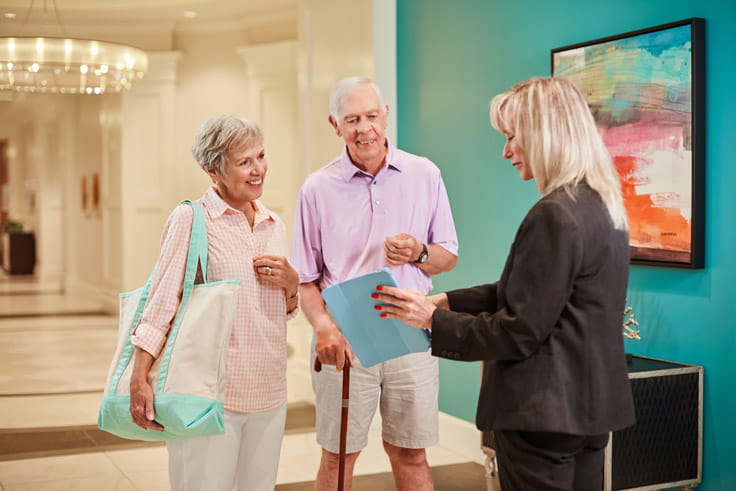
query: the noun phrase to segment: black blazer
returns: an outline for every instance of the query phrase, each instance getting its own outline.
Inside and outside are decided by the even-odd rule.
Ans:
[[[635,417],[623,346],[622,323],[627,288],[629,261],[628,233],[614,229],[606,208],[598,194],[582,182],[573,191],[574,199],[561,187],[537,202],[528,213],[518,230],[500,280],[496,283],[447,292],[451,311],[436,309],[432,322],[432,354],[446,358],[467,361],[485,360],[476,420],[479,430],[549,431],[581,435],[597,435],[632,425]]]

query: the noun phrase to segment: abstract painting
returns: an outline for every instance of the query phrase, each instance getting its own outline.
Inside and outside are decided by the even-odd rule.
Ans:
[[[694,18],[660,26],[555,49],[551,53],[552,75],[571,80],[586,98],[620,177],[629,221],[631,263],[699,268],[703,267],[704,230],[704,19]]]

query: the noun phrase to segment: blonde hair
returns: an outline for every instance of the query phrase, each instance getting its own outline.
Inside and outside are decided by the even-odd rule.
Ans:
[[[621,230],[628,229],[627,217],[622,198],[620,181],[609,153],[605,146],[586,101],[574,85],[565,79],[537,77],[517,84],[508,91],[493,98],[490,105],[490,117],[493,127],[503,133],[513,135],[518,146],[524,151],[541,195],[545,196],[563,185],[571,196],[573,187],[583,180],[598,193],[606,206],[615,228]]]
[[[246,118],[229,114],[224,114],[207,119],[200,127],[192,148],[193,156],[200,166],[207,172],[213,171],[222,175],[229,150],[236,144],[241,144],[249,148],[255,145],[264,143],[261,131],[257,124]]]

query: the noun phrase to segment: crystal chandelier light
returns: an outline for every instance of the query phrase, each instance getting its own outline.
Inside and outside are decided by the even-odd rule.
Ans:
[[[132,83],[144,76],[148,61],[146,53],[139,49],[124,45],[92,40],[77,39],[62,37],[40,37],[19,36],[15,37],[0,37],[0,90],[12,90],[41,93],[80,94],[101,94],[107,92],[116,92],[130,88]]]

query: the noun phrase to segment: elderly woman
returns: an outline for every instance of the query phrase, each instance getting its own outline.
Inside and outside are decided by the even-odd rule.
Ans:
[[[394,306],[377,306],[383,316],[397,318],[415,327],[432,329],[432,352],[437,356],[466,361],[486,360],[477,412],[477,426],[482,430],[494,430],[502,490],[598,490],[602,488],[604,452],[610,433],[634,423],[633,402],[627,374],[621,328],[627,285],[629,256],[627,222],[618,177],[585,100],[569,81],[551,78],[537,78],[520,83],[491,101],[491,124],[508,138],[502,154],[517,169],[522,180],[534,179],[542,198],[530,209],[518,230],[499,282],[427,297],[418,293],[383,286],[375,297]]]
[[[285,228],[280,218],[257,200],[262,194],[268,168],[260,129],[251,121],[231,114],[208,119],[201,127],[192,148],[194,158],[214,182],[199,201],[204,211],[209,247],[208,281],[235,279],[240,281],[241,288],[226,359],[225,434],[168,442],[170,483],[173,490],[274,490],[286,412],[286,321],[295,315],[298,302],[298,276],[285,257],[287,251]],[[191,206],[177,206],[164,227],[156,275],[153,280],[150,296],[132,339],[135,350],[135,362],[131,384],[131,414],[137,425],[150,430],[162,430],[155,420],[152,389],[146,377],[162,347],[181,295],[193,213]]]

